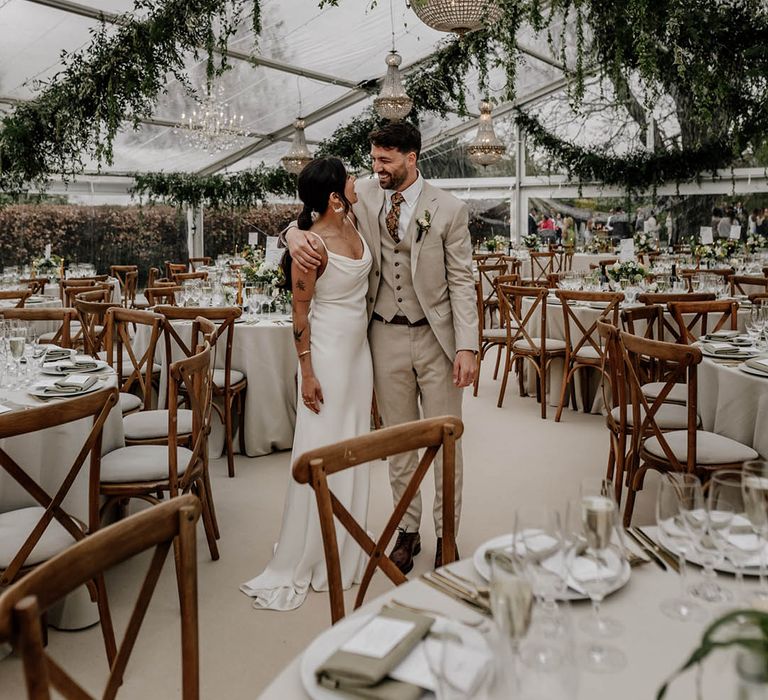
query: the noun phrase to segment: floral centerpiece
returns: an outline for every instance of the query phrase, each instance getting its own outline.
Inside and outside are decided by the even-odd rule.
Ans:
[[[268,285],[272,297],[271,310],[276,310],[278,305],[282,306],[284,312],[286,306],[290,304],[291,297],[290,290],[284,289],[285,277],[281,265],[277,262],[265,260],[264,252],[259,248],[245,247],[240,255],[247,261],[240,269],[243,277],[243,282],[245,286],[262,285]]]
[[[536,234],[528,234],[522,237],[522,241],[523,245],[529,250],[537,250],[541,243],[539,236]]]
[[[609,278],[615,281],[626,279],[635,284],[639,283],[646,277],[648,273],[645,267],[634,261],[628,261],[624,262],[616,262],[611,266],[606,266],[606,273]]]
[[[634,247],[636,252],[643,253],[651,252],[656,250],[655,240],[653,236],[643,231],[638,231],[634,236]]]
[[[485,239],[484,243],[489,252],[493,252],[500,251],[504,251],[508,248],[509,244],[509,239],[503,236],[495,236]]]
[[[746,251],[750,254],[754,254],[760,249],[768,247],[768,238],[756,232],[755,233],[749,234],[746,240],[745,245]]]
[[[38,276],[53,278],[58,278],[62,265],[64,259],[60,256],[51,254],[51,255],[47,257],[43,256],[32,261],[32,266]]]

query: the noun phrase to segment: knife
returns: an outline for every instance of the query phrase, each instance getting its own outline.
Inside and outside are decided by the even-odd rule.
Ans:
[[[633,532],[629,528],[625,528],[626,534],[630,536],[646,555],[650,557],[652,561],[664,571],[668,570],[666,563],[652,550]]]
[[[475,600],[470,597],[461,594],[457,591],[444,585],[439,581],[432,578],[427,574],[423,574],[420,578],[425,583],[429,585],[445,595],[472,608],[475,612],[479,612],[485,615],[490,615],[490,608]]]
[[[672,568],[675,572],[679,573],[679,565],[674,556],[667,550],[658,545],[657,543],[638,527],[634,528],[634,530],[636,535],[645,541],[648,545],[659,557],[663,559],[668,566]]]

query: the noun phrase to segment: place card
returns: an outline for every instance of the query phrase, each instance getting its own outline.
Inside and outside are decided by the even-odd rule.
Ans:
[[[401,642],[402,642],[415,627],[415,623],[407,621],[378,616],[375,617],[342,646],[339,650],[347,652],[374,658],[384,658]]]
[[[701,226],[700,229],[700,233],[701,243],[705,245],[711,245],[713,242],[713,228],[710,226]]]
[[[730,226],[730,231],[729,238],[733,240],[739,240],[741,236],[742,230],[741,225],[735,224]]]
[[[259,246],[259,231],[252,231],[248,233],[248,244],[252,246]]]
[[[622,239],[620,243],[620,262],[630,262],[635,260],[635,248],[634,241],[631,237],[627,239]]]

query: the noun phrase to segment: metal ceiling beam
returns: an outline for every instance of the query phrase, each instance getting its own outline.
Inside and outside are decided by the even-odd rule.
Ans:
[[[229,58],[248,62],[252,64],[308,78],[316,81],[354,89],[360,89],[360,85],[354,81],[297,66],[278,60],[257,55],[252,55],[232,49],[227,49],[223,52]],[[29,2],[41,5],[90,19],[118,25],[125,24],[124,18],[120,15],[95,8],[68,0],[25,0]]]
[[[522,44],[519,42],[515,42],[517,48],[522,52],[535,59],[558,69],[564,72],[568,70],[561,62],[552,57],[537,50]]]

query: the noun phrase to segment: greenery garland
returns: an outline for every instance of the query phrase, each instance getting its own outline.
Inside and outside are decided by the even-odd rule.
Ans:
[[[18,105],[13,113],[3,118],[0,131],[0,191],[20,191],[28,182],[43,181],[52,173],[59,173],[66,177],[82,171],[87,160],[112,163],[114,137],[124,120],[131,120],[136,129],[140,119],[150,116],[159,95],[165,92],[169,73],[189,88],[185,67],[185,55],[191,51],[199,59],[200,46],[207,56],[206,71],[208,82],[227,68],[226,47],[229,38],[234,35],[243,16],[246,0],[167,0],[158,7],[156,0],[135,0],[134,11],[147,13],[145,19],[137,20],[128,15],[121,16],[117,31],[111,33],[104,22],[93,33],[93,39],[87,50],[63,56],[64,69],[54,76],[34,101]],[[253,0],[251,15],[253,30],[257,35],[261,28],[259,0]]]
[[[189,173],[134,173],[135,183],[131,195],[147,196],[151,202],[162,200],[170,204],[178,206],[185,204],[196,207],[202,205],[215,209],[227,207],[232,208],[242,208],[262,205],[269,194],[292,196],[296,193],[296,177],[281,168],[271,168],[261,164],[258,168],[246,170],[232,174],[197,175]]]

